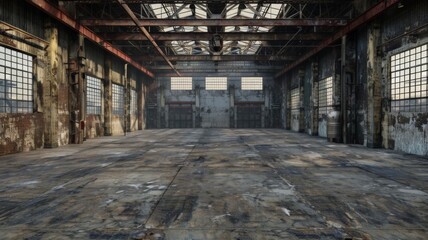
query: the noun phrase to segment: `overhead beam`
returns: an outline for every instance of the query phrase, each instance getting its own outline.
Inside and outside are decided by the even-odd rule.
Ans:
[[[178,61],[176,62],[183,61],[292,61],[296,59],[295,57],[291,56],[282,56],[260,55],[168,55],[168,58],[172,61]],[[163,61],[163,58],[160,56],[147,56],[135,55],[131,57],[137,61],[146,62],[154,62]]]
[[[399,0],[383,0],[352,21],[340,30],[324,41],[321,44],[304,55],[296,61],[286,67],[275,75],[276,79],[289,71],[293,69],[308,59],[349,33],[355,30],[361,26],[369,22],[392,6],[401,1]]]
[[[330,26],[332,27],[345,26],[348,20],[342,19],[324,18],[322,19],[138,19],[136,24],[133,20],[123,19],[83,19],[79,22],[86,26],[135,26],[135,25],[147,27],[164,26],[219,26],[221,27],[226,26]]]
[[[276,41],[293,40],[320,40],[325,39],[328,35],[325,33],[303,33],[296,36],[295,34],[277,33],[258,33],[236,32],[230,32],[226,33],[220,33],[224,41],[246,41],[244,40],[253,41]],[[211,39],[214,33],[200,32],[175,32],[173,33],[151,33],[151,36],[157,41],[184,41],[188,40],[201,41],[207,41]],[[112,41],[145,41],[149,39],[141,34],[137,33],[106,33],[102,35],[104,39]]]
[[[27,0],[27,2],[35,6],[60,22],[76,31],[83,36],[89,40],[94,42],[98,44],[108,52],[114,55],[135,67],[135,68],[152,78],[154,78],[154,74],[150,71],[132,59],[127,55],[103,39],[93,32],[88,28],[80,24],[60,10],[53,6],[45,0]]]
[[[140,30],[145,36],[152,44],[158,52],[164,59],[171,68],[172,69],[176,72],[178,76],[182,76],[180,74],[174,66],[169,60],[165,54],[152,37],[145,27],[141,24],[136,16],[133,11],[132,11],[124,0],[116,0],[117,2],[121,4],[122,7],[127,13],[132,20],[132,21]]]
[[[298,3],[319,3],[321,4],[326,3],[343,4],[343,2],[348,2],[354,0],[343,0],[339,1],[335,0],[281,0],[281,3],[295,4]],[[193,3],[196,1],[194,0],[144,0],[144,3]],[[64,2],[89,3],[105,3],[106,0],[60,0]],[[197,2],[199,3],[216,2],[224,2],[224,0],[198,0]],[[140,4],[143,2],[140,0],[127,0],[125,1],[129,4],[133,3]],[[278,0],[263,0],[264,3],[278,3]],[[258,3],[261,1],[259,0],[245,0],[246,3]],[[243,1],[241,0],[229,0],[226,2],[231,3],[240,3]]]
[[[211,70],[215,69],[222,70],[241,71],[242,70],[258,72],[259,71],[269,71],[269,72],[278,70],[282,67],[274,66],[262,66],[264,65],[258,66],[251,66],[239,65],[211,66],[184,66],[176,65],[175,67],[176,69],[180,69],[180,71],[192,71]],[[156,66],[150,68],[153,70],[170,70],[169,66],[164,66],[160,65],[162,66]]]

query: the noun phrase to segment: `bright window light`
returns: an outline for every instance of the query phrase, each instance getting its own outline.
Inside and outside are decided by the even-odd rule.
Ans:
[[[241,80],[241,89],[244,90],[263,90],[263,78],[261,77],[242,77]]]

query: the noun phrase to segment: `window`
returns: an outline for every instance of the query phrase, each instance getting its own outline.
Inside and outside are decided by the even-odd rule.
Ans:
[[[319,81],[319,95],[318,99],[319,107],[319,111],[318,115],[320,118],[324,115],[327,115],[328,111],[332,110],[333,104],[333,77],[329,77]]]
[[[263,90],[263,78],[261,77],[242,77],[241,80],[241,89],[244,90]]]
[[[299,88],[296,88],[291,90],[291,109],[292,113],[299,112],[300,110],[300,93]]]
[[[391,56],[391,107],[392,111],[419,112],[426,112],[428,109],[428,91],[427,87],[428,85],[428,68],[428,44],[426,44]]]
[[[31,113],[33,110],[33,57],[29,55],[7,48],[0,46],[0,112],[13,113]]]
[[[134,89],[132,89],[131,92],[131,97],[130,112],[135,115],[138,115],[138,111],[137,96],[137,91]]]
[[[87,98],[87,114],[96,114],[100,115],[102,112],[101,113],[102,103],[102,96],[101,92],[102,86],[102,80],[98,78],[87,76],[87,86],[86,90]]]
[[[227,78],[225,77],[206,77],[205,82],[205,86],[206,90],[227,90]]]
[[[192,78],[190,77],[171,77],[171,90],[192,90],[193,87],[192,82]]]
[[[116,84],[112,84],[112,111],[114,115],[120,115],[120,116],[124,115],[124,87]]]

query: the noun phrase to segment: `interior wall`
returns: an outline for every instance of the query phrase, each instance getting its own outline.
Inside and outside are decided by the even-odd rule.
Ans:
[[[414,101],[425,101],[425,111],[394,111],[391,107],[391,89],[390,56],[424,44],[428,43],[428,33],[426,25],[428,21],[428,2],[423,1],[405,2],[402,8],[393,8],[375,21],[360,28],[346,38],[345,47],[345,64],[344,71],[341,70],[341,44],[327,48],[288,73],[281,77],[283,94],[282,115],[283,127],[295,131],[302,131],[301,113],[290,111],[290,90],[300,86],[299,82],[303,75],[304,80],[303,101],[300,106],[304,109],[304,127],[306,133],[318,132],[318,136],[328,137],[328,114],[318,118],[318,126],[309,123],[315,117],[313,109],[317,102],[313,100],[318,92],[313,92],[314,83],[313,78],[321,80],[331,76],[334,78],[333,91],[333,110],[340,111],[342,102],[346,101],[348,106],[346,110],[347,121],[344,128],[340,126],[341,130],[345,128],[347,132],[339,131],[348,143],[354,143],[372,147],[382,147],[420,155],[428,155],[428,98]],[[341,100],[341,85],[345,85],[347,99]],[[315,63],[318,67],[318,76],[314,76],[313,68],[308,67]]]
[[[279,116],[276,116],[277,119],[271,121],[272,116],[271,112],[272,104],[272,90],[274,83],[272,76],[263,76],[264,80],[264,90],[257,91],[249,90],[241,90],[241,78],[237,72],[236,76],[229,76],[228,78],[228,90],[205,90],[205,77],[197,76],[193,76],[193,90],[183,91],[185,90],[171,90],[170,81],[170,77],[157,77],[158,88],[153,90],[157,91],[158,99],[157,98],[158,112],[160,128],[166,127],[170,127],[170,122],[168,118],[172,111],[168,111],[172,107],[176,107],[176,105],[190,105],[192,108],[192,119],[193,123],[185,126],[208,128],[230,128],[239,127],[237,113],[237,109],[245,105],[246,109],[239,112],[247,111],[250,119],[252,114],[260,114],[260,127],[271,127],[272,124],[280,121]],[[259,111],[254,111],[253,107],[261,109]],[[182,111],[187,111],[185,107]],[[174,113],[178,110],[174,109]]]
[[[76,63],[79,35],[27,4],[16,1],[0,1],[0,20],[10,24],[12,29],[0,34],[0,46],[13,49],[33,56],[33,111],[29,113],[0,113],[0,155],[33,150],[40,148],[52,148],[69,144],[72,131],[72,124],[73,115],[70,111],[71,104],[74,100],[71,89],[75,86],[71,79]],[[126,131],[134,131],[145,128],[144,118],[147,78],[140,72],[131,66],[127,66],[128,74],[125,78],[125,63],[113,56],[108,54],[96,44],[85,40],[83,47],[85,52],[84,69],[84,74],[102,79],[104,84],[101,89],[103,97],[102,104],[102,113],[98,115],[84,115],[85,120],[83,124],[85,128],[85,139],[107,135],[106,128],[114,135],[122,135]],[[126,87],[125,93],[129,94],[131,88],[137,90],[138,100],[138,112],[126,111],[126,116],[113,116],[109,118],[105,116],[111,113],[108,107],[111,101],[109,82],[116,83]],[[125,107],[129,108],[130,97],[128,95],[125,100]],[[41,39],[32,38],[33,35]]]

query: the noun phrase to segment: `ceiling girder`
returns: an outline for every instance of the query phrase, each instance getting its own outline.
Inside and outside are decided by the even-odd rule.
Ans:
[[[320,19],[138,19],[137,24],[139,26],[149,27],[172,26],[247,26],[324,26],[335,27],[344,26],[348,23],[346,19],[328,18],[322,18]],[[97,27],[105,26],[129,27],[137,25],[132,20],[124,19],[83,19],[79,22],[86,26],[99,26]]]
[[[158,52],[164,59],[171,68],[172,69],[176,72],[179,77],[180,75],[180,73],[175,69],[174,65],[170,62],[168,58],[164,53],[161,48],[157,45],[156,41],[152,38],[150,34],[145,27],[141,25],[138,21],[138,19],[131,9],[129,7],[124,0],[115,0],[120,3],[122,7],[127,13],[134,23],[147,38],[152,44]]]
[[[244,41],[248,40],[253,41],[272,41],[295,40],[307,41],[320,40],[324,39],[329,35],[326,33],[303,33],[298,35],[285,33],[260,32],[256,33],[240,32],[227,32],[225,33],[220,33],[224,41]],[[213,35],[212,33],[204,32],[173,32],[169,33],[150,33],[154,40],[159,41],[183,41],[187,40],[202,41],[207,41],[211,39]],[[101,35],[107,40],[112,41],[144,41],[148,40],[146,37],[139,33],[106,33]]]
[[[401,1],[399,0],[385,0],[378,3],[361,15],[349,23],[330,37],[325,40],[316,47],[308,52],[296,61],[291,64],[287,66],[275,75],[276,79],[299,65],[308,59],[327,47],[356,29],[364,24],[368,23],[372,20],[377,16],[381,14],[392,6]]]
[[[297,58],[293,56],[282,56],[260,55],[168,55],[169,61],[190,61],[188,62],[195,61],[292,61]],[[147,56],[135,55],[131,56],[137,61],[146,62],[154,62],[161,61],[164,59],[160,56]]]

